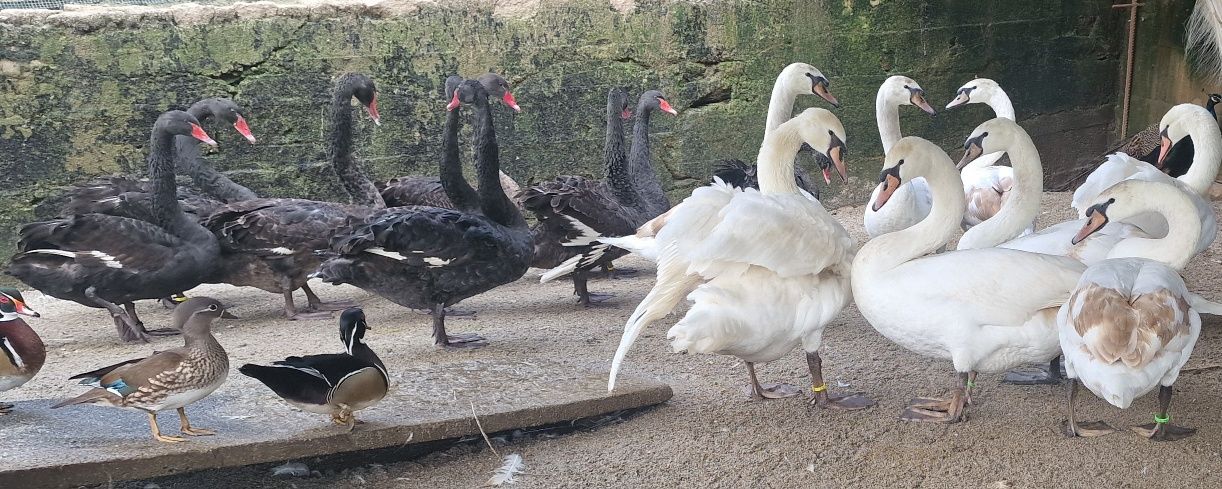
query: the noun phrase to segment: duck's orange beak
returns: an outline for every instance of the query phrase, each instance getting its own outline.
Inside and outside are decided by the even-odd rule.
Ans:
[[[26,306],[23,301],[18,300],[14,300],[15,310],[16,313],[32,317],[40,317],[40,314]]]

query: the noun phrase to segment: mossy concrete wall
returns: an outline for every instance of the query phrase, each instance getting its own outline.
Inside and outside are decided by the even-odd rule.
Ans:
[[[1008,90],[1020,117],[1041,145],[1051,177],[1109,141],[1123,33],[1122,19],[1107,0],[950,0],[722,1],[526,0],[517,2],[387,2],[370,6],[353,4],[188,6],[71,12],[0,12],[0,249],[10,249],[17,224],[33,219],[38,202],[70,183],[109,173],[142,173],[148,129],[158,113],[210,96],[231,96],[247,109],[259,144],[247,145],[230,129],[212,129],[221,147],[212,162],[264,195],[337,199],[342,192],[324,163],[323,116],[333,75],[350,70],[367,72],[379,82],[383,126],[359,125],[357,146],[369,170],[379,178],[435,171],[443,109],[438,86],[449,73],[472,75],[493,69],[509,77],[524,111],[516,116],[500,110],[496,118],[504,169],[523,183],[563,174],[599,173],[606,89],[612,85],[662,89],[680,111],[679,117],[656,116],[653,130],[655,161],[676,201],[707,180],[712,162],[729,156],[753,160],[759,146],[771,86],[779,69],[796,60],[811,63],[825,71],[844,107],[836,111],[848,131],[850,182],[825,191],[832,205],[861,202],[876,178],[882,155],[873,113],[875,89],[889,74],[907,74],[923,85],[933,106],[945,106],[959,85],[979,75],[994,78]],[[974,126],[992,115],[985,107],[976,105],[932,118],[912,108],[901,111],[904,133],[930,138],[953,151]],[[827,105],[808,96],[798,106]]]
[[[1197,60],[1188,60],[1185,51],[1186,43],[1185,26],[1192,12],[1195,0],[1151,0],[1142,2],[1143,6],[1139,10],[1134,58],[1133,78],[1128,128],[1126,136],[1134,134],[1159,121],[1169,108],[1180,103],[1195,103],[1204,105],[1210,93],[1222,93],[1222,86],[1195,67]],[[1122,21],[1128,22],[1127,14]],[[1123,90],[1123,78],[1120,85]]]

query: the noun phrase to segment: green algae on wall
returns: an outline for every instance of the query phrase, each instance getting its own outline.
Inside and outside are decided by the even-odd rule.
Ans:
[[[647,0],[625,14],[598,0],[544,0],[524,11],[502,14],[486,3],[424,4],[400,10],[359,4],[302,8],[193,6],[157,12],[0,17],[0,163],[4,179],[1,243],[10,249],[17,223],[32,220],[37,202],[70,183],[113,172],[141,173],[148,128],[159,113],[210,96],[229,95],[245,107],[260,143],[249,146],[229,128],[208,128],[221,145],[210,161],[264,195],[338,199],[342,193],[326,164],[322,134],[330,84],[336,74],[351,70],[369,72],[379,83],[383,125],[358,124],[356,144],[368,170],[380,178],[435,171],[443,114],[440,84],[448,74],[474,75],[492,69],[509,77],[524,112],[497,111],[496,121],[505,171],[524,183],[563,174],[599,174],[606,89],[617,84],[635,93],[660,88],[682,112],[678,118],[661,114],[653,119],[654,160],[675,201],[706,180],[716,159],[755,159],[771,85],[780,69],[794,61],[809,62],[825,71],[844,107],[835,111],[848,131],[852,180],[826,192],[833,203],[847,203],[873,185],[881,157],[873,115],[874,92],[887,75],[906,74],[921,82],[934,106],[946,104],[960,84],[979,75],[995,78],[1008,90],[1022,120],[1050,113],[1094,110],[1112,105],[1121,32],[1108,1],[1011,2],[1007,0],[754,2]],[[901,110],[904,130],[952,147],[989,113],[972,108],[931,118],[916,110]],[[798,108],[827,105],[814,97],[803,97]]]

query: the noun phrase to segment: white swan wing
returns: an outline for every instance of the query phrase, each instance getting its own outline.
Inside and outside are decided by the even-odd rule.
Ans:
[[[853,243],[847,232],[820,204],[799,194],[785,195],[765,195],[753,189],[733,193],[731,199],[714,218],[700,223],[709,227],[682,226],[673,218],[663,235],[678,242],[691,264],[690,271],[709,279],[725,273],[740,273],[746,266],[759,266],[784,277],[817,274],[832,265],[851,262]]]
[[[1122,181],[1133,178],[1138,178],[1150,181],[1170,181],[1174,179],[1161,172],[1152,165],[1121,152],[1108,155],[1104,163],[1094,170],[1074,192],[1070,205],[1079,212],[1079,217],[1085,217],[1086,210],[1091,206],[1097,203],[1097,199],[1104,190]]]
[[[1067,257],[1077,260],[1089,266],[1106,259],[1109,252],[1121,240],[1132,237],[1148,238],[1149,235],[1136,226],[1121,222],[1110,222],[1104,227],[1076,245],[1072,244],[1072,237],[1086,224],[1087,219],[1078,219],[1060,223],[1012,240],[997,247]]]

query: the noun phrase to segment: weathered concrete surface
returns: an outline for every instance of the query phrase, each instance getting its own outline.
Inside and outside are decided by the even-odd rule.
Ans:
[[[1180,103],[1205,103],[1210,93],[1222,93],[1222,86],[1209,80],[1193,67],[1194,61],[1187,59],[1185,53],[1185,25],[1191,14],[1195,2],[1191,0],[1153,0],[1143,3],[1139,13],[1133,75],[1132,99],[1130,109],[1130,121],[1127,136],[1134,134],[1159,121],[1169,108]],[[1116,126],[1118,131],[1120,112],[1118,109]],[[1123,78],[1119,84],[1123,90]],[[1127,25],[1127,10],[1124,20]]]
[[[145,478],[216,468],[231,467],[427,442],[479,434],[471,413],[472,401],[486,433],[538,426],[666,402],[673,395],[669,386],[656,381],[626,378],[610,396],[606,393],[606,374],[571,369],[533,360],[529,362],[500,360],[442,363],[397,370],[394,377],[410,380],[411,392],[396,392],[376,406],[357,414],[362,423],[351,433],[330,423],[327,417],[293,410],[278,400],[247,396],[239,399],[223,387],[217,394],[187,408],[193,425],[218,430],[217,436],[191,438],[188,443],[166,444],[151,440],[144,414],[90,405],[49,410],[50,400],[18,402],[13,414],[0,418],[0,487],[29,489],[63,487]],[[172,411],[159,416],[164,433],[177,433],[177,417]]]
[[[213,128],[222,150],[212,160],[239,181],[266,195],[340,199],[340,188],[323,161],[322,116],[333,75],[350,69],[368,72],[380,83],[383,127],[360,126],[357,147],[377,177],[434,171],[443,111],[438,86],[448,73],[471,75],[495,68],[512,80],[524,113],[496,117],[506,171],[525,183],[566,173],[599,173],[606,89],[612,85],[662,89],[681,112],[680,117],[657,116],[654,125],[655,160],[674,199],[705,181],[715,160],[732,156],[752,160],[758,150],[768,96],[777,72],[789,62],[808,61],[825,71],[844,107],[836,112],[847,128],[852,180],[825,193],[831,206],[856,202],[875,181],[882,155],[873,116],[875,89],[889,74],[908,74],[923,84],[933,105],[944,106],[959,85],[977,76],[993,77],[1009,91],[1021,120],[1052,113],[1084,116],[1057,118],[1049,133],[1106,129],[1089,117],[1114,105],[1122,39],[1121,16],[1104,0],[805,1],[735,2],[724,0],[575,0],[434,2],[401,0],[361,4],[190,6],[61,12],[0,11],[0,148],[0,250],[9,249],[16,224],[33,219],[37,202],[71,182],[111,172],[141,172],[148,128],[159,112],[208,96],[230,95],[247,108],[260,143],[250,147],[229,129]],[[923,136],[953,148],[989,113],[980,106],[931,119],[915,109],[902,111],[905,133]],[[1055,152],[1044,156],[1049,169],[1071,162]],[[826,105],[808,96],[799,106]]]

